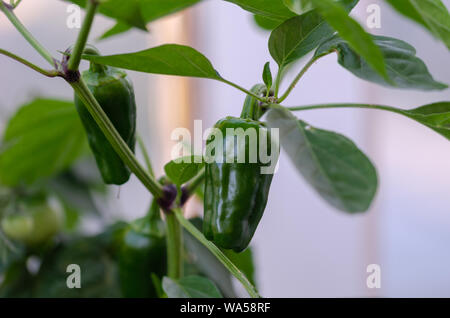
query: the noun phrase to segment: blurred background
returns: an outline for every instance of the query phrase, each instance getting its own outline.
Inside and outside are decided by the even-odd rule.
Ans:
[[[315,126],[342,133],[353,140],[371,158],[378,170],[380,184],[376,199],[370,210],[365,214],[350,216],[331,208],[312,191],[283,154],[273,184],[267,209],[252,243],[256,266],[256,277],[261,295],[269,297],[450,297],[450,210],[449,206],[450,144],[441,136],[411,120],[389,113],[367,110],[330,109],[298,113],[299,117]],[[178,43],[191,45],[208,57],[223,76],[247,88],[260,81],[262,66],[271,59],[267,47],[269,32],[258,27],[250,14],[225,1],[207,0],[189,9],[150,24],[150,32],[132,31],[95,43],[103,54],[123,53],[141,50],[164,43]],[[129,72],[134,82],[138,107],[138,129],[148,148],[158,174],[162,174],[162,166],[169,161],[173,144],[169,133],[176,127],[192,128],[194,119],[202,120],[204,129],[211,126],[219,119],[228,115],[239,115],[245,95],[219,82]],[[336,55],[329,55],[314,65],[284,104],[289,106],[333,102],[355,102],[384,104],[408,109],[433,102],[450,100],[450,90],[428,93],[384,88],[359,80],[336,63]],[[381,28],[369,30],[373,33],[400,38],[413,45],[438,82],[450,83],[449,53],[446,47],[434,39],[416,24],[402,18],[382,1],[362,0],[352,14],[364,25],[369,13],[365,10],[369,4],[378,4],[381,8]],[[47,79],[4,57],[0,57],[0,124],[1,130],[19,106],[38,96],[72,99],[71,88],[59,79]],[[61,0],[24,1],[17,10],[17,15],[39,40],[54,53],[64,50],[75,41],[79,29],[69,29],[66,25],[68,4]],[[145,214],[150,198],[146,189],[133,176],[130,182],[120,188],[112,186],[109,197],[98,202],[107,218],[132,220]],[[0,46],[40,65],[44,63],[4,17],[0,15]],[[366,284],[368,264],[379,264],[381,268],[381,289],[369,289]],[[98,15],[91,36],[92,43],[114,22]],[[188,209],[191,215],[202,213],[200,203],[190,202]],[[97,225],[86,223],[86,230],[95,233]],[[285,84],[295,75],[290,73]],[[450,0],[443,0],[448,8]],[[271,62],[273,72],[276,63]]]

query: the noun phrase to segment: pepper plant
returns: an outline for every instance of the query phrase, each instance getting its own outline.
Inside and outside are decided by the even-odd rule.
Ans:
[[[62,48],[58,57],[47,50],[21,22],[13,11],[19,4],[26,5],[26,1],[1,0],[0,10],[19,32],[50,66],[49,70],[36,65],[11,52],[0,48],[0,53],[45,76],[63,80],[72,87],[75,95],[75,103],[48,99],[38,99],[23,107],[10,121],[4,133],[0,157],[0,180],[6,189],[9,211],[2,211],[2,240],[8,249],[13,249],[16,242],[22,242],[26,249],[45,255],[37,276],[47,278],[60,270],[64,259],[85,253],[94,253],[99,259],[83,266],[99,266],[103,259],[116,258],[119,265],[120,293],[109,285],[104,291],[105,296],[147,297],[216,297],[233,295],[220,279],[207,270],[212,266],[203,266],[203,277],[186,274],[192,271],[187,264],[185,251],[190,250],[202,261],[221,265],[242,284],[251,297],[260,297],[253,283],[247,247],[263,215],[273,174],[261,174],[262,163],[226,163],[208,162],[203,158],[187,162],[171,161],[165,167],[166,175],[157,179],[152,170],[150,156],[136,133],[136,108],[132,84],[128,81],[125,70],[156,74],[196,77],[212,80],[231,86],[242,92],[245,100],[241,117],[228,117],[217,122],[216,128],[225,132],[227,128],[255,129],[271,140],[269,128],[278,129],[281,146],[299,172],[323,199],[338,210],[349,213],[367,211],[375,195],[378,183],[376,170],[364,153],[348,138],[339,134],[314,127],[295,116],[293,112],[329,108],[366,108],[387,111],[409,117],[449,139],[450,101],[437,102],[407,110],[385,105],[355,103],[286,106],[285,102],[307,71],[324,56],[335,53],[340,65],[361,79],[389,87],[427,91],[447,89],[447,85],[434,79],[411,45],[399,39],[369,34],[350,14],[359,0],[224,0],[254,14],[255,22],[271,31],[267,47],[277,67],[273,78],[271,64],[267,63],[262,71],[262,83],[247,89],[222,76],[205,56],[192,47],[176,44],[166,44],[141,51],[102,55],[87,42],[96,14],[103,14],[118,22],[101,37],[105,38],[136,28],[145,30],[147,24],[159,18],[196,4],[202,0],[139,0],[133,1],[111,0],[70,0],[87,11],[75,45],[66,50]],[[82,151],[78,143],[66,144],[60,133],[64,127],[74,127],[71,131],[78,141],[85,140],[84,127],[102,179],[107,184],[124,184],[134,173],[153,198],[147,216],[128,224],[121,221],[97,236],[71,241],[64,250],[52,249],[50,241],[57,229],[50,228],[36,237],[36,219],[46,219],[45,225],[58,224],[59,217],[46,213],[50,210],[42,193],[34,193],[21,203],[35,210],[31,218],[18,213],[17,202],[38,180],[53,178],[70,167]],[[441,0],[384,0],[403,16],[419,24],[450,49],[450,14]],[[40,122],[52,127],[45,141],[60,144],[55,152],[42,159],[48,161],[48,168],[37,171],[15,161],[15,155],[33,146],[33,125]],[[25,263],[18,259],[1,263],[0,270],[4,275],[3,288],[13,290],[19,276],[22,281],[37,279],[21,273],[21,267],[14,267],[14,272],[8,269],[11,263],[18,262],[23,267]],[[204,219],[187,220],[182,213],[184,205],[194,194],[204,198]],[[283,92],[282,80],[288,70],[299,73]],[[135,156],[136,138],[147,162],[145,169]],[[90,62],[90,69],[81,75],[79,68],[82,59]],[[45,284],[37,284],[27,295],[38,295]],[[299,70],[293,62],[308,58]],[[64,114],[56,123],[52,123],[52,114]],[[70,169],[63,178],[78,179]],[[242,150],[246,155],[250,145],[244,143]],[[98,272],[112,271],[106,264]],[[75,104],[82,126],[75,114]],[[272,147],[271,152],[278,152],[278,147]]]

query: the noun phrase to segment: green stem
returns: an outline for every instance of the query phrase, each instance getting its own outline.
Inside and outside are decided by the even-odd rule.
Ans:
[[[199,186],[203,183],[205,176],[205,170],[204,168],[189,182],[190,183],[186,185],[186,189],[189,196],[191,196]]]
[[[83,24],[72,52],[71,51],[71,56],[68,62],[68,70],[73,71],[77,71],[81,60],[81,56],[86,45],[87,41],[93,22],[97,9],[99,4],[97,0],[88,0],[86,10],[86,15]]]
[[[45,70],[32,63],[27,60],[20,57],[8,51],[1,49],[0,50],[0,54],[4,55],[11,58],[28,67],[38,72],[43,75],[47,76],[48,77],[56,77],[61,75],[58,71],[54,70]]]
[[[220,81],[233,87],[247,94],[262,102],[266,102],[266,99],[262,97],[258,96],[255,94],[236,84],[225,79],[221,78]]]
[[[141,137],[139,136],[138,135],[137,139],[139,146],[144,157],[144,158],[149,174],[153,177],[155,176],[152,164],[149,156],[144,143]]]
[[[278,100],[279,104],[280,103],[286,99],[292,91],[303,76],[316,61],[320,58],[328,54],[328,53],[321,55],[312,57],[309,61],[303,68],[290,85],[287,90]]]
[[[55,66],[56,60],[52,56],[33,36],[20,21],[14,13],[11,8],[8,7],[4,2],[0,0],[0,9],[6,16],[9,20],[22,35],[37,52],[46,60],[51,64],[49,65]]]
[[[278,98],[279,91],[281,83],[283,69],[281,66],[278,70],[275,82],[275,86],[274,93],[275,98]]]
[[[226,256],[218,247],[206,239],[201,232],[182,215],[179,210],[177,210],[174,212],[178,220],[185,229],[198,240],[207,248],[211,251],[214,256],[229,270],[231,274],[237,278],[242,284],[252,298],[259,298],[261,297],[258,293],[255,287],[250,283],[246,277]]]
[[[178,279],[182,277],[183,262],[182,259],[182,246],[183,248],[181,226],[178,221],[175,213],[181,213],[181,211],[173,211],[166,213],[166,230],[167,252],[167,264],[168,272],[167,270],[168,277],[174,279]]]
[[[126,143],[121,137],[91,92],[82,78],[78,81],[69,83],[87,108],[89,112],[97,123],[100,128],[111,145],[124,162],[136,176],[153,195],[154,197],[159,198],[163,195],[162,187],[154,178],[150,176],[140,164]]]
[[[372,109],[383,110],[399,114],[404,114],[403,110],[394,107],[382,105],[369,104],[353,103],[345,103],[347,104],[341,103],[336,103],[334,104],[325,104],[311,105],[292,107],[285,107],[288,109],[292,111],[300,111],[320,109],[335,108],[357,108]]]
[[[17,0],[16,2],[12,1],[10,2],[13,2],[12,7],[15,9],[20,4],[22,0]]]

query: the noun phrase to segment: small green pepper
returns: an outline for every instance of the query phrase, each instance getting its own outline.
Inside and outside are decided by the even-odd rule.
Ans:
[[[26,210],[21,213],[13,214],[4,217],[1,222],[2,231],[10,238],[21,242],[29,246],[35,246],[46,242],[50,239],[62,229],[64,221],[64,217],[61,211],[53,209],[45,202],[39,202],[41,203],[26,204]]]
[[[82,76],[91,91],[110,120],[129,147],[133,152],[135,147],[136,119],[136,110],[134,90],[131,82],[124,71],[111,67],[91,63],[90,69],[84,72]],[[94,155],[103,179],[106,184],[112,184],[121,185],[128,181],[131,173],[127,166],[126,166],[110,144],[101,130],[86,108],[82,101],[75,94],[75,104],[82,122],[86,130],[90,147]]]
[[[166,274],[166,243],[159,213],[159,208],[155,201],[152,204],[150,212],[147,216],[132,223],[123,230],[121,242],[119,246],[118,253],[119,274],[121,289],[124,297],[137,298],[155,298],[159,296],[152,280],[152,273],[161,279]]]

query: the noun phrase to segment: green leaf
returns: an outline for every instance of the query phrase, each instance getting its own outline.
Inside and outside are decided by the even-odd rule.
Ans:
[[[450,49],[450,15],[445,5],[439,0],[387,0],[388,3],[396,10],[400,13],[425,27],[430,32],[439,39]]]
[[[232,250],[222,250],[227,257],[243,272],[248,279],[252,285],[256,286],[255,279],[255,271],[253,259],[253,253],[251,248],[246,248],[242,253],[237,253]]]
[[[273,19],[274,20],[283,21],[292,17],[295,16],[295,13],[291,11],[284,5],[283,0],[225,0],[225,1],[233,3],[248,11],[258,15]]]
[[[331,0],[310,0],[325,19],[338,33],[341,37],[347,41],[353,50],[363,57],[372,68],[383,77],[387,79],[387,74],[383,56],[379,48],[375,44],[371,36],[365,32],[361,25],[355,20],[349,16],[344,6]]]
[[[9,186],[13,186],[24,183],[30,184],[41,178],[49,177],[69,167],[83,152],[86,148],[86,136],[73,103],[59,100],[43,99],[37,99],[21,107],[8,123],[3,139],[5,144],[0,153],[0,182]]]
[[[280,25],[280,21],[278,20],[274,20],[263,16],[257,15],[253,15],[254,20],[257,25],[262,29],[270,31],[276,28],[276,27]]]
[[[375,71],[363,58],[350,48],[347,42],[338,36],[334,36],[319,47],[314,55],[319,56],[334,51],[338,52],[338,60],[341,65],[358,77],[373,82],[386,86],[392,86],[402,88],[428,90],[441,90],[447,88],[447,85],[435,81],[429,72],[423,61],[416,57],[416,50],[412,46],[405,42],[397,39],[381,36],[373,36],[374,43],[378,46],[384,56],[387,72],[390,82],[388,82]]]
[[[314,9],[314,7],[312,3],[308,0],[283,0],[284,5],[290,9],[293,12],[299,15],[307,12],[313,9]]]
[[[122,54],[106,56],[83,55],[84,59],[98,63],[135,71],[158,74],[185,76],[208,78],[218,80],[222,79],[210,62],[206,57],[191,47],[173,44],[164,45],[133,53]]]
[[[205,276],[212,280],[218,287],[223,295],[228,298],[233,298],[237,297],[234,290],[232,282],[232,277],[230,273],[222,263],[200,242],[187,231],[185,229],[183,235],[186,254],[186,259],[185,264],[190,265],[191,269],[192,270],[185,275],[200,275]],[[202,220],[198,218],[189,220],[201,231],[202,229]],[[195,273],[192,269],[196,269]]]
[[[54,251],[43,258],[43,262],[35,279],[35,284],[32,289],[33,297],[42,298],[74,298],[121,297],[117,264],[108,252],[107,247],[98,235],[97,237],[85,237],[76,239],[75,241],[62,243]],[[69,264],[76,264],[80,266],[81,272],[81,288],[68,288],[66,283],[68,278],[71,273],[66,271]],[[26,287],[30,290],[30,285]]]
[[[173,280],[168,277],[164,277],[162,283],[163,289],[166,293],[169,298],[223,298],[216,286],[208,279],[203,277],[197,276],[186,276],[177,281]]]
[[[323,199],[336,208],[343,211],[353,213],[367,211],[374,197],[378,184],[376,171],[369,159],[363,154],[351,140],[339,134],[332,132],[315,128],[298,119],[289,111],[285,109],[272,109],[269,113],[267,119],[269,126],[273,128],[279,128],[281,144],[295,166],[306,180],[317,192]]]
[[[272,74],[270,68],[270,62],[267,62],[264,67],[263,74],[263,80],[267,88],[270,90],[271,86],[272,88],[273,77],[272,79]]]
[[[197,175],[204,166],[204,162],[202,156],[187,156],[173,160],[166,164],[164,168],[166,174],[169,179],[177,185],[181,185],[185,183],[190,180]]]
[[[57,195],[64,204],[66,208],[81,214],[93,214],[97,216],[101,216],[101,213],[96,203],[95,204],[94,194],[105,194],[106,187],[102,180],[95,162],[92,157],[89,157],[90,160],[80,160],[69,169],[48,180],[47,186],[49,191]]]
[[[331,36],[335,32],[317,12],[313,10],[302,15],[294,17],[286,21],[272,31],[269,41],[269,50],[271,55],[281,68],[298,59],[304,56],[314,49],[325,39]]]
[[[201,1],[202,0],[120,0],[109,0],[99,5],[99,12],[104,15],[115,19],[119,24],[123,23],[146,31],[146,24],[167,15],[180,11]],[[76,4],[84,8],[86,7],[87,0],[65,0]]]
[[[103,40],[110,37],[129,31],[133,27],[123,22],[118,21],[113,27],[112,27],[103,33],[98,39],[99,40]]]
[[[299,16],[294,17],[286,21],[273,30],[269,39],[269,50],[272,56],[277,63],[282,68],[294,61],[301,58],[316,48],[324,40],[332,36],[335,32],[316,10],[311,10]],[[351,11],[358,1],[356,0],[340,0],[339,2],[344,5],[346,10]]]
[[[185,246],[188,253],[188,259],[192,259],[193,264],[199,271],[199,273],[211,279],[219,288],[225,297],[229,298],[233,298],[237,297],[232,286],[231,275],[229,271],[225,267],[206,247],[189,233],[185,229],[183,236],[185,239]],[[255,271],[252,249],[249,247],[239,254],[231,250],[221,250],[244,274],[251,283],[255,286],[255,279],[254,275]],[[195,227],[201,231],[203,220],[199,218],[194,218],[189,220]]]
[[[445,101],[431,104],[423,106],[410,110],[401,110],[398,112],[432,129],[443,136],[450,141],[450,101]]]
[[[99,7],[99,12],[104,15],[138,28],[146,31],[146,22],[143,18],[141,14],[140,8],[140,4],[141,0],[129,0],[125,1],[121,0],[108,0],[108,1],[101,3]],[[65,0],[73,3],[83,8],[86,8],[87,0]]]
[[[162,17],[179,11],[196,4],[202,0],[140,0],[140,7],[141,13],[143,18],[147,23],[158,19]]]

